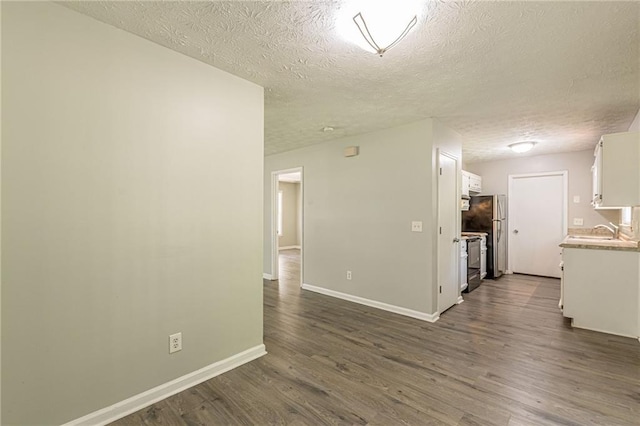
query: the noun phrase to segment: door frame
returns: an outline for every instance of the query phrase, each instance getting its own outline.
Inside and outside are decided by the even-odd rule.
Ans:
[[[302,234],[300,237],[300,286],[302,286],[304,275],[304,183],[304,168],[301,166],[299,167],[284,169],[271,172],[271,228],[270,232],[271,244],[271,276],[270,280],[274,281],[279,279],[279,240],[277,232],[278,226],[278,217],[277,213],[279,182],[279,175],[284,174],[298,172],[300,173],[300,210],[301,208],[300,217],[301,222],[300,227]]]
[[[513,230],[512,212],[513,214],[512,203],[513,184],[515,179],[524,178],[538,177],[561,176],[563,180],[563,196],[562,229],[565,236],[568,231],[568,171],[564,170],[559,171],[539,172],[533,173],[508,175],[507,221],[508,225],[507,256],[506,274],[513,274],[512,261],[512,253],[513,242],[512,240]]]
[[[441,284],[440,275],[440,266],[439,262],[443,255],[441,245],[441,239],[438,230],[441,226],[440,207],[440,175],[439,170],[441,166],[440,156],[447,157],[455,162],[456,174],[455,178],[456,194],[456,200],[460,200],[461,196],[461,164],[458,156],[442,150],[438,148],[436,151],[436,168],[435,172],[436,180],[436,198],[437,202],[436,213],[436,257],[435,261],[436,279],[436,284],[435,288],[436,294],[436,314],[442,314],[441,305],[441,295],[439,288]],[[456,286],[458,295],[456,305],[463,302],[460,290],[460,242],[456,242],[456,256],[454,256],[454,260],[457,279]],[[461,214],[460,207],[457,203],[454,207],[456,215],[456,238],[460,239],[461,231]]]

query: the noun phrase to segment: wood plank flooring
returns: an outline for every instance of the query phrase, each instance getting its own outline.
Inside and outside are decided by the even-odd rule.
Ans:
[[[465,296],[465,302],[444,313],[439,321],[432,324],[302,290],[299,286],[299,257],[297,249],[281,252],[281,281],[264,283],[265,342],[268,355],[167,399],[118,421],[113,425],[259,425],[276,424],[309,425],[337,424],[416,425],[640,425],[640,343],[636,340],[571,328],[558,309],[559,280],[515,275],[484,281],[478,289]]]

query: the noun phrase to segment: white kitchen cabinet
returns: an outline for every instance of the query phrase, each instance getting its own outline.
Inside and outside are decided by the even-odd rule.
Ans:
[[[640,251],[629,251],[570,248],[564,247],[563,252],[563,290],[562,295],[563,315],[571,319],[574,327],[637,338],[639,333]]]
[[[485,278],[487,274],[487,267],[486,263],[487,259],[487,249],[486,240],[487,236],[486,234],[482,236],[481,237],[481,262],[480,273],[481,279]]]
[[[481,193],[482,191],[482,178],[479,176],[474,174],[470,174],[469,187],[469,188],[470,193]]]
[[[481,176],[462,170],[462,192],[463,196],[468,196],[472,194],[472,193],[476,194],[482,192],[482,180]]]
[[[594,154],[595,160],[592,168],[593,188],[593,194],[592,205],[597,208],[618,208],[628,206],[640,206],[640,132],[625,132],[602,136],[596,147]]]
[[[460,290],[461,292],[467,289],[468,285],[467,278],[468,277],[467,272],[467,260],[468,256],[467,251],[467,238],[462,237],[460,241],[460,267],[459,276]]]
[[[468,172],[462,171],[461,188],[461,194],[463,198],[467,198],[470,196],[469,189],[469,185],[470,177]]]

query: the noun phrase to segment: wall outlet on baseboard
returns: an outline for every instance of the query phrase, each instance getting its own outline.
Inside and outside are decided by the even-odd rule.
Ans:
[[[352,271],[348,270],[347,272],[346,270],[346,278],[347,280],[351,280],[352,278]]]
[[[169,354],[174,353],[182,350],[182,335],[180,331],[179,333],[173,334],[169,336]]]

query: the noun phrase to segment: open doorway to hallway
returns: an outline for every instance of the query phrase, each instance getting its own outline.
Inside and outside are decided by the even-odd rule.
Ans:
[[[271,236],[272,240],[272,280],[284,279],[288,282],[296,281],[300,287],[302,283],[303,224],[303,178],[302,167],[274,172],[272,178],[272,207],[273,219]],[[288,267],[295,264],[297,267]]]

